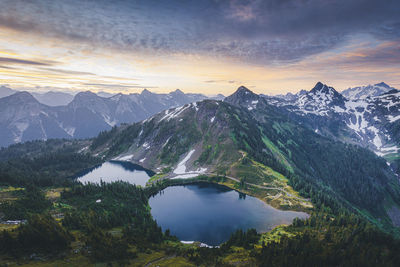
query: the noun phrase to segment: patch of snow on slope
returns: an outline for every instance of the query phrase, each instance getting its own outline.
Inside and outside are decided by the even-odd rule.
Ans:
[[[382,147],[382,141],[380,137],[379,136],[379,130],[374,127],[369,127],[368,129],[372,130],[373,131],[375,135],[373,139],[373,143],[378,150]]]
[[[186,163],[191,157],[195,151],[196,150],[191,150],[182,161],[178,164],[176,168],[173,172],[174,174],[178,174],[170,179],[182,179],[193,178],[205,173],[206,173],[207,169],[208,168],[198,168],[197,170],[193,171],[187,171],[186,168]]]
[[[389,115],[388,114],[387,119],[390,120],[388,121],[392,123],[400,119],[400,115],[395,116]]]
[[[398,153],[400,149],[400,148],[399,148],[395,145],[390,147],[386,147],[380,148],[380,150],[376,152],[375,153],[379,156],[384,156],[389,154]]]
[[[146,142],[142,145],[146,150],[150,148],[150,145]]]
[[[73,137],[76,129],[73,127],[67,127],[63,129],[65,130],[65,132],[72,137]]]
[[[185,165],[186,163],[190,158],[195,151],[194,149],[192,150],[191,150],[181,162],[179,162],[177,166],[173,172],[176,174],[185,174],[186,172],[186,165]]]
[[[132,159],[133,157],[133,155],[126,155],[124,156],[120,156],[115,158],[114,160],[124,161],[128,161]]]
[[[16,124],[15,122],[15,126],[18,130],[18,133],[14,133],[14,141],[17,143],[21,142],[24,131],[29,127],[29,123],[23,122],[17,122]]]
[[[175,109],[171,112],[168,110],[165,111],[165,116],[161,118],[159,122],[165,120],[169,121],[170,119],[178,117],[181,113],[189,107],[192,105],[185,105],[180,107],[179,107]]]
[[[182,179],[193,178],[199,176],[199,173],[189,173],[187,174],[182,174],[175,176],[172,178],[170,179]]]
[[[364,114],[368,105],[368,103],[364,101],[349,101],[345,103],[346,110],[352,112],[355,116],[356,119],[354,123],[351,119],[348,123],[346,123],[349,128],[353,130],[358,134],[360,132],[365,133],[365,129],[368,125],[368,122],[364,119]],[[358,111],[361,110],[363,111]]]
[[[116,121],[112,121],[108,115],[102,114],[102,116],[104,120],[108,125],[112,127],[116,125],[117,123]]]
[[[346,110],[338,106],[334,106],[334,111],[338,113],[344,113]]]
[[[171,137],[169,137],[162,146],[163,149],[168,143]]]

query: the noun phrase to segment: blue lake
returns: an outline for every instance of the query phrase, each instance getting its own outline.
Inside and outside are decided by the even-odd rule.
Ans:
[[[109,161],[88,170],[82,173],[77,175],[78,181],[85,183],[89,182],[94,183],[100,183],[100,181],[106,182],[123,181],[142,186],[146,186],[146,183],[153,174],[151,171],[145,169],[138,165],[129,162],[117,161]]]
[[[169,187],[149,199],[152,215],[163,230],[170,229],[171,234],[176,236],[183,241],[199,241],[211,245],[218,245],[229,239],[230,234],[238,229],[244,229],[254,228],[259,232],[265,232],[271,230],[278,225],[292,223],[294,218],[307,218],[308,214],[301,212],[277,210],[256,198],[242,194],[222,186],[206,183],[199,183],[183,186],[175,186]]]

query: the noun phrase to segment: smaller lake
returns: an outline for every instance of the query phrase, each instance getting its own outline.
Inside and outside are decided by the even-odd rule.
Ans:
[[[287,211],[281,211],[270,206],[256,198],[239,193],[226,187],[213,184],[203,183],[199,183],[183,186],[172,186],[165,189],[158,194],[149,199],[152,216],[162,228],[163,230],[170,229],[172,235],[176,236],[183,241],[199,241],[213,246],[218,245],[228,240],[231,234],[238,229],[244,229],[254,228],[259,232],[264,232],[272,230],[275,226],[283,224],[291,224],[294,218],[307,218],[309,215],[303,212]]]
[[[146,183],[149,179],[154,173],[138,165],[129,162],[117,161],[109,161],[90,169],[85,171],[77,176],[78,181],[85,183],[91,182],[92,183],[100,183],[100,181],[106,182],[108,183],[116,181],[123,181],[142,186],[146,186]]]

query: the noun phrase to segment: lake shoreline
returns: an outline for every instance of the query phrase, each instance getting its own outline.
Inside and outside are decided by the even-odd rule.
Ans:
[[[232,233],[240,229],[244,230],[255,228],[259,234],[268,232],[281,225],[290,225],[295,218],[305,219],[309,217],[308,213],[295,211],[285,211],[277,209],[255,197],[245,194],[221,184],[204,181],[187,181],[184,183],[170,185],[149,196],[149,205],[151,209],[151,214],[164,231],[168,229],[181,240],[195,240],[213,246],[219,245],[227,240]]]

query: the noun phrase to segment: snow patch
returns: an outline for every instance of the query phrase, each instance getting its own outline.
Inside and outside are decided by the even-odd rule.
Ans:
[[[190,158],[195,151],[194,149],[190,151],[183,160],[179,163],[178,164],[174,171],[172,171],[176,174],[185,174],[186,172],[186,165],[185,165],[186,163]]]
[[[166,110],[165,112],[165,116],[164,116],[158,121],[160,122],[164,120],[165,120],[169,121],[170,119],[178,117],[182,112],[191,106],[192,105],[185,105],[180,107],[179,107],[175,109],[170,112],[170,110]],[[197,107],[197,103],[195,107],[196,109]]]
[[[146,149],[146,150],[150,148],[150,145],[146,142],[141,146]]]
[[[133,155],[126,155],[124,156],[120,156],[113,159],[115,160],[124,161],[128,161],[132,159],[133,157]]]
[[[168,137],[168,138],[162,146],[163,149],[168,143],[171,137]]]
[[[199,109],[197,105],[197,102],[196,102],[192,103],[192,104],[196,111],[200,110]]]
[[[200,246],[199,244],[200,247],[215,248],[219,248],[219,246],[211,246],[204,243],[200,242]],[[193,244],[197,241],[179,241],[183,244]]]
[[[400,119],[400,115],[395,116],[389,115],[388,114],[387,119],[390,120],[388,121],[392,123]]]
[[[104,120],[108,125],[112,127],[116,125],[118,123],[116,122],[118,121],[112,120],[111,119],[108,115],[102,114],[102,116]]]
[[[181,174],[176,176],[170,179],[183,179],[192,178],[196,177],[200,175],[199,173],[190,173],[186,174]]]

